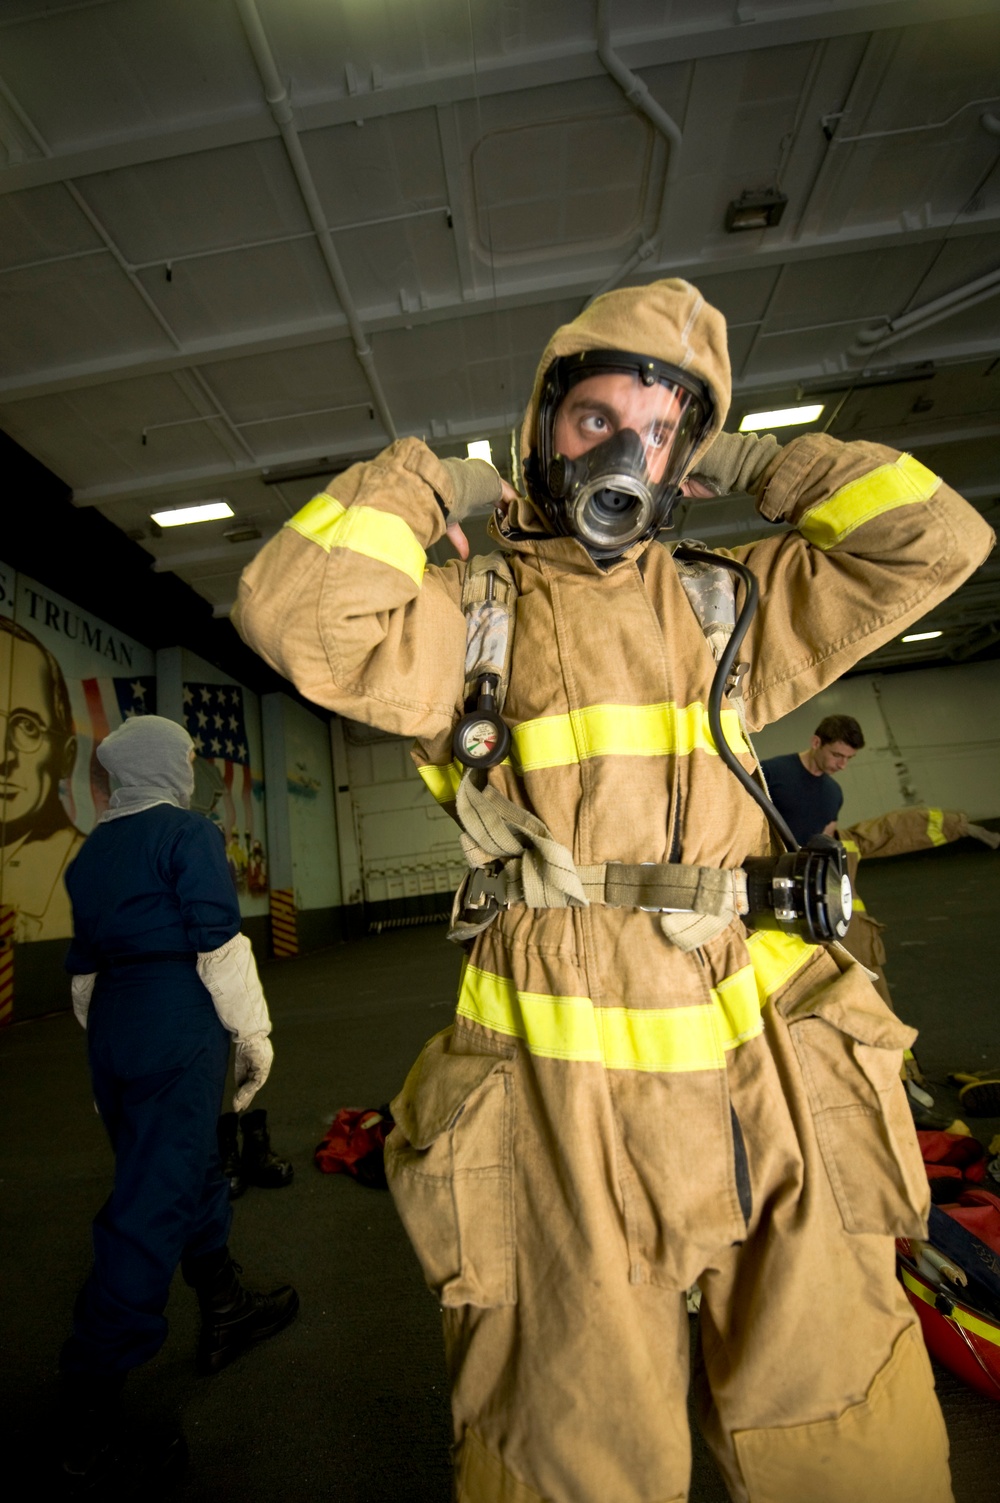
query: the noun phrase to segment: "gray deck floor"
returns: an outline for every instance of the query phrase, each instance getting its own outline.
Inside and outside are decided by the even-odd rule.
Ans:
[[[177,1278],[170,1302],[171,1335],[159,1357],[131,1379],[126,1400],[134,1419],[175,1406],[181,1411],[192,1457],[191,1471],[173,1495],[181,1503],[383,1503],[448,1503],[449,1417],[438,1317],[387,1195],[314,1170],[311,1154],[334,1111],[345,1105],[375,1106],[393,1094],[423,1040],[449,1021],[460,958],[437,927],[398,930],[263,969],[275,1022],[277,1057],[272,1079],[257,1102],[268,1110],[274,1146],[296,1163],[296,1182],[282,1192],[252,1190],[238,1203],[231,1247],[258,1288],[290,1279],[301,1290],[302,1310],[296,1325],[213,1380],[196,1379],[191,1368],[196,1326],[192,1295]],[[41,1477],[51,1445],[56,1356],[89,1255],[89,1221],[107,1192],[112,1161],[88,1092],[83,1036],[70,1015],[64,1014],[12,1027],[0,1041],[0,1188],[4,1227],[0,1265],[8,1480],[21,1473],[23,1491],[4,1489],[11,1500],[47,1498]],[[888,924],[889,970],[899,1012],[922,1030],[918,1051],[923,1068],[937,1082],[950,1070],[1000,1066],[1000,854],[966,843],[934,853],[862,866],[861,887],[870,911]],[[1000,1503],[1000,1403],[990,1402],[939,1370],[939,1390],[952,1440],[956,1503]],[[725,1491],[704,1449],[697,1444],[691,1503],[725,1503]],[[1000,1122],[968,1119],[974,1133],[987,1143]],[[935,1086],[945,1110],[955,1107],[955,1092]]]

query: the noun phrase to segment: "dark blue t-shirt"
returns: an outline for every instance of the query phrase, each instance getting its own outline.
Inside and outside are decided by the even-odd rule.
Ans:
[[[799,843],[804,844],[813,836],[823,832],[827,824],[836,819],[843,804],[843,791],[834,779],[827,774],[813,775],[804,767],[797,753],[764,760],[762,768],[771,798]]]

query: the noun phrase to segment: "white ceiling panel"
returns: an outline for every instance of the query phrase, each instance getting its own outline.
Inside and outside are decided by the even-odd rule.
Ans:
[[[111,138],[256,106],[259,82],[231,6],[207,0],[110,0],[106,4],[83,7],[37,7],[35,17],[2,30],[4,76],[9,82],[16,78],[17,100],[52,150]]]
[[[21,194],[0,196],[0,267],[7,268],[63,256],[104,253],[105,248],[96,231],[63,187],[59,185],[31,190]]]

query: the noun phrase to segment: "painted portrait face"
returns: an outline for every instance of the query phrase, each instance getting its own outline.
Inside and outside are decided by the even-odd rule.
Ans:
[[[4,838],[7,842],[19,837],[58,794],[59,781],[71,768],[76,744],[57,723],[51,674],[46,656],[40,648],[3,632],[0,637],[0,728],[3,737],[0,761],[0,819],[5,827]]]

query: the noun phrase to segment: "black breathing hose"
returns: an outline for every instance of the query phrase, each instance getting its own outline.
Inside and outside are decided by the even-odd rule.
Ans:
[[[729,641],[717,664],[709,696],[708,714],[710,730],[717,749],[725,764],[760,807],[774,830],[789,851],[797,851],[800,847],[787,823],[763,789],[737,760],[724,735],[721,714],[722,699],[739,650],[758,605],[759,590],[756,578],[744,565],[724,556],[680,545],[673,550],[674,557],[685,561],[706,563],[723,567],[738,575],[744,583],[746,596]]]

